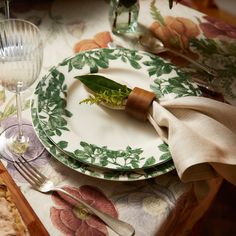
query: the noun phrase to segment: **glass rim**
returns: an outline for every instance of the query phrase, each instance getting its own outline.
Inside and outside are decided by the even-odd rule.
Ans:
[[[39,27],[33,23],[27,20],[19,18],[9,18],[7,19],[0,19],[0,24],[6,22],[11,22],[15,21],[22,22],[26,23],[32,26],[41,34],[40,31]]]
[[[39,41],[43,41],[42,38],[41,30],[40,30],[38,26],[31,22],[27,20],[19,18],[9,18],[7,19],[0,19],[0,25],[4,23],[5,22],[11,22],[15,21],[18,22],[22,22],[32,26],[34,28],[35,28],[39,35],[40,39]]]
[[[34,48],[27,52],[29,53],[26,54],[30,54],[36,50],[38,49],[36,48],[43,46],[43,40],[41,31],[38,26],[33,23],[29,21],[24,19],[14,18],[11,18],[7,19],[0,19],[0,26],[5,23],[9,22],[10,25],[10,22],[17,22],[21,23],[19,22],[25,23],[33,27],[33,30],[34,28],[37,35],[38,33],[38,41]],[[18,58],[17,56],[13,58]]]

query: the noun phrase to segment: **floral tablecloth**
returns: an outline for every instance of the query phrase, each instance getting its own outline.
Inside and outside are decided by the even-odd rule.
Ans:
[[[182,183],[175,171],[148,180],[129,182],[120,182],[98,179],[78,173],[63,165],[45,151],[39,159],[34,160],[34,165],[41,170],[49,177],[75,195],[82,198],[97,208],[133,225],[137,236],[168,235],[198,235],[196,224],[209,208],[221,185],[222,181],[220,177],[196,183]],[[194,59],[214,68],[220,75],[215,79],[177,57],[168,54],[163,54],[164,57],[181,67],[187,72],[206,81],[212,82],[217,89],[224,94],[226,100],[230,103],[235,104],[236,98],[235,86],[236,64],[236,28],[219,21],[179,4],[173,6],[171,11],[168,6],[168,1],[160,0],[155,1],[145,0],[140,0],[140,8],[139,23],[143,25],[157,37],[161,39],[166,45],[181,51]],[[23,1],[12,1],[11,12],[12,16],[29,20],[38,25],[42,32],[44,40],[44,55],[43,68],[39,79],[48,72],[51,67],[55,66],[66,58],[84,50],[102,47],[107,47],[108,42],[113,41],[126,47],[137,48],[137,43],[125,40],[118,36],[111,33],[108,17],[109,1],[97,0],[55,0],[33,1],[25,0]],[[45,195],[33,190],[15,170],[11,163],[3,158],[2,161],[47,229],[50,235],[116,235],[100,221],[70,203],[65,201],[56,194],[50,195]],[[14,95],[1,88],[0,95],[0,120],[2,129],[16,122],[16,110]],[[26,122],[31,122],[29,106],[29,99],[33,89],[24,93],[26,99],[24,115]]]

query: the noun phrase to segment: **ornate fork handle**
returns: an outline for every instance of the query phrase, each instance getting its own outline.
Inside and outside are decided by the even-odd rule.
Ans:
[[[31,184],[34,189],[43,193],[46,193],[54,191],[60,192],[68,196],[74,200],[81,204],[100,219],[115,232],[121,236],[130,236],[134,235],[135,231],[133,227],[129,224],[113,217],[109,215],[94,208],[81,199],[78,198],[71,194],[65,190],[55,185],[54,182],[49,179],[28,162],[23,156],[19,156],[19,157],[18,161],[14,161],[13,164],[17,171]]]
[[[57,187],[51,187],[50,191],[55,191],[60,192],[65,194],[74,200],[85,206],[85,207],[95,215],[96,215],[102,220],[112,229],[117,233],[122,236],[130,236],[134,235],[135,231],[133,227],[129,224],[127,223],[114,218],[109,215],[98,210],[92,207],[88,204],[82,200],[74,196],[68,192],[61,188]]]

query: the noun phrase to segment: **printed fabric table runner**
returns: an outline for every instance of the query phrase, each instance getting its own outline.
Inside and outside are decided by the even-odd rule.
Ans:
[[[222,183],[222,179],[217,176],[211,179],[194,183],[182,183],[174,170],[156,177],[137,181],[113,181],[113,176],[102,178],[96,178],[96,173],[82,174],[64,165],[46,151],[40,157],[33,161],[34,165],[50,178],[75,195],[82,198],[101,210],[133,225],[137,236],[172,235],[198,235],[197,223],[210,207]],[[229,103],[236,105],[235,75],[236,67],[236,28],[179,4],[174,4],[173,8],[169,9],[168,1],[162,0],[140,0],[139,23],[156,37],[161,39],[166,45],[179,50],[194,59],[215,69],[219,76],[214,79],[199,69],[180,58],[167,53],[162,54],[165,58],[178,66],[182,67],[183,71],[212,84],[224,95],[224,99]],[[126,39],[111,33],[108,15],[109,11],[109,0],[45,0],[36,2],[24,0],[26,1],[14,1],[11,10],[12,16],[26,19],[35,23],[41,29],[44,41],[44,53],[43,68],[39,79],[48,74],[50,69],[60,63],[65,59],[85,50],[107,47],[109,42],[113,41],[121,46],[133,49],[138,49],[137,41]],[[74,205],[64,201],[56,194],[42,194],[34,190],[30,186],[16,171],[10,162],[3,158],[1,160],[48,231],[50,235],[117,235],[100,221]],[[1,88],[0,95],[0,112],[1,130],[16,122],[16,106],[13,94]],[[33,91],[33,86],[30,91],[25,92],[24,122],[31,123],[30,106],[30,97]],[[169,89],[173,89],[178,81],[170,81]],[[160,86],[159,93],[163,92]]]

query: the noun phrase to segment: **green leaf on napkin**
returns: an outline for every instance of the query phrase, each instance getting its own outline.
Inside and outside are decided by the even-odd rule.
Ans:
[[[118,83],[103,76],[97,75],[85,75],[81,76],[76,76],[75,78],[79,80],[88,88],[94,93],[94,96],[89,96],[89,98],[85,99],[79,103],[87,103],[94,104],[94,103],[98,104],[102,102],[106,103],[113,106],[120,106],[124,105],[124,102],[127,98],[131,91],[127,86]]]

